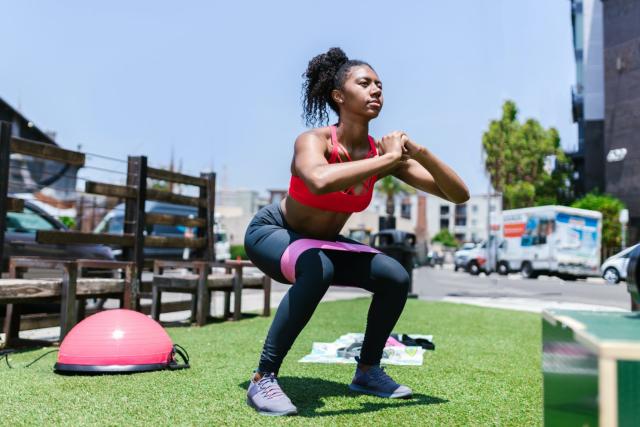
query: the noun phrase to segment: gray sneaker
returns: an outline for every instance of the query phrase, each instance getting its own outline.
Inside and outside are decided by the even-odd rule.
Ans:
[[[264,373],[261,379],[257,382],[251,379],[247,393],[247,403],[262,415],[279,416],[293,415],[297,414],[297,409],[282,390],[277,381],[275,374],[271,373]]]
[[[383,368],[378,365],[375,365],[365,372],[356,367],[356,372],[351,384],[349,386],[350,389],[357,392],[388,398],[407,398],[412,396],[412,390],[408,387],[397,383],[385,372]]]

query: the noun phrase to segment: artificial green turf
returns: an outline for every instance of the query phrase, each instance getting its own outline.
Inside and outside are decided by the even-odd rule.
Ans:
[[[369,302],[366,297],[357,300],[322,303],[292,349],[280,372],[280,382],[299,410],[300,416],[276,419],[258,415],[245,404],[245,392],[251,372],[256,364],[270,320],[258,317],[235,322],[214,323],[202,328],[183,327],[167,328],[174,342],[187,348],[191,356],[192,368],[188,370],[90,377],[57,375],[52,372],[56,354],[49,355],[28,369],[23,367],[47,349],[15,354],[10,359],[15,368],[11,370],[3,363],[0,367],[0,416],[6,425],[42,424],[93,425],[265,425],[274,423],[344,425],[540,425],[542,418],[542,381],[540,369],[540,318],[533,314],[452,304],[410,300],[395,330],[399,332],[433,334],[437,351],[426,353],[423,367],[388,366],[387,370],[397,381],[409,385],[415,393],[412,400],[390,400],[354,394],[347,389],[355,366],[297,363],[298,359],[309,352],[313,341],[332,341],[343,333],[362,331]]]

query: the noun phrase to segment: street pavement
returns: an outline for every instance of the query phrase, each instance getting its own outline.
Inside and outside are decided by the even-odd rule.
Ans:
[[[454,272],[452,266],[436,267],[424,267],[414,270],[414,291],[420,299],[451,302],[535,312],[551,308],[585,310],[630,310],[630,298],[624,281],[616,285],[607,284],[602,278],[590,278],[586,280],[567,281],[554,277],[541,276],[537,279],[524,279],[518,274],[511,274],[507,276],[500,276],[496,274],[474,276],[462,271]]]

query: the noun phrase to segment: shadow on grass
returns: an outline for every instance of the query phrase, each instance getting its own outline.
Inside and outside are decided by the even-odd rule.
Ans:
[[[348,384],[316,378],[296,377],[279,377],[278,380],[283,389],[292,400],[298,409],[299,416],[306,417],[318,417],[365,413],[377,411],[389,408],[398,408],[447,403],[449,400],[417,393],[408,399],[388,399],[372,397],[378,401],[374,402],[367,401],[359,403],[361,407],[339,410],[317,412],[325,405],[322,399],[331,397],[357,398],[364,395],[352,391],[348,388]],[[238,385],[245,390],[249,387],[249,380]]]

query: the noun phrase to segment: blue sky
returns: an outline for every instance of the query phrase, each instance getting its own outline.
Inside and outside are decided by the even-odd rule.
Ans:
[[[167,166],[173,149],[185,172],[195,173],[214,168],[222,186],[260,190],[287,187],[294,139],[305,128],[301,118],[301,75],[311,57],[338,45],[352,58],[368,60],[384,82],[385,105],[379,118],[371,124],[371,134],[377,137],[400,128],[452,166],[468,184],[473,194],[487,191],[487,181],[481,159],[481,136],[491,119],[498,117],[503,100],[515,99],[522,117],[533,117],[560,130],[563,147],[576,147],[576,128],[571,119],[570,88],[575,79],[569,0],[369,1],[365,2],[309,1],[266,2],[160,1],[61,2],[24,1],[4,3],[0,39],[4,40],[0,63],[0,95],[43,129],[55,130],[60,145],[123,159],[128,155],[148,155],[150,165]],[[83,174],[116,183],[120,176],[88,170]],[[90,159],[93,166],[121,169],[123,165],[99,159]]]

